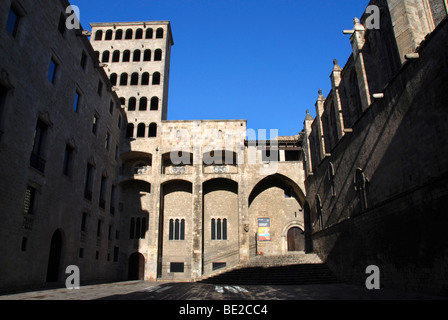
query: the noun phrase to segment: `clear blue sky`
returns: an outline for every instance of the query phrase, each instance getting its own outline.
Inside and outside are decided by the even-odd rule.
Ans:
[[[294,135],[302,130],[307,108],[314,118],[317,90],[322,87],[325,97],[331,89],[329,77],[333,66],[333,59],[338,59],[340,66],[344,66],[351,52],[349,36],[341,34],[343,29],[351,29],[353,17],[360,17],[368,4],[367,0],[172,0],[74,0],[70,3],[79,7],[81,23],[84,29],[90,30],[90,22],[105,22],[171,20],[174,42],[172,49],[168,108],[168,120],[217,119],[248,119],[247,127],[254,129],[279,129],[279,135]]]

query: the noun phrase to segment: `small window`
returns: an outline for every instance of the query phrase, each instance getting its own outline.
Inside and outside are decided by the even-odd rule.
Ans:
[[[125,39],[128,40],[132,39],[133,35],[133,30],[131,29],[127,29],[125,35]]]
[[[211,219],[211,240],[227,240],[227,219],[223,219],[217,218],[219,219]]]
[[[64,154],[63,169],[63,174],[66,176],[70,177],[72,174],[73,159],[74,149],[72,146],[67,144],[65,150]]]
[[[164,35],[164,31],[163,28],[158,28],[156,31],[156,39],[162,39]]]
[[[97,237],[101,237],[102,235],[102,229],[103,221],[100,219],[98,219],[97,224]],[[97,252],[97,260],[98,258],[98,250]]]
[[[126,138],[132,138],[134,135],[134,124],[130,123],[127,125],[126,132]]]
[[[76,90],[75,92],[75,96],[73,106],[73,110],[76,112],[78,112],[80,105],[81,96],[79,92]]]
[[[112,30],[107,30],[105,36],[105,40],[112,40],[113,32]]]
[[[97,92],[100,97],[102,94],[103,86],[103,82],[100,80],[99,79],[98,85]]]
[[[24,206],[24,214],[33,215],[35,214],[36,200],[36,189],[28,185],[25,193]]]
[[[122,73],[120,77],[120,85],[122,86],[126,86],[128,81],[128,74],[126,73]]]
[[[103,52],[102,57],[102,62],[104,63],[108,63],[110,59],[110,52],[106,50],[106,51]]]
[[[154,111],[158,110],[159,100],[159,98],[157,97],[152,97],[151,99],[150,110]]]
[[[141,51],[139,50],[135,50],[133,54],[133,61],[135,62],[139,62],[141,58]]]
[[[87,58],[88,58],[86,53],[83,50],[81,57],[81,59],[80,64],[83,70],[85,70],[87,63]]]
[[[170,265],[170,272],[173,273],[184,273],[184,263],[176,262],[171,262]]]
[[[43,157],[46,146],[47,133],[48,129],[48,125],[42,121],[38,120],[35,131],[34,138],[34,142],[31,156],[30,161],[30,165],[41,172],[44,172],[45,166],[45,161]]]
[[[48,74],[48,78],[50,82],[54,84],[55,82],[57,69],[58,65],[56,61],[52,58],[51,57],[50,64]]]
[[[105,149],[108,150],[109,150],[110,144],[110,142],[111,136],[109,132],[106,133],[105,145]]]
[[[16,10],[15,9],[11,7],[8,15],[7,24],[7,29],[10,34],[14,37],[16,37],[19,23],[20,17]]]
[[[87,232],[87,222],[88,216],[87,212],[83,212],[81,222],[81,231],[83,232]]]
[[[22,252],[26,251],[27,245],[27,237],[23,237],[22,240],[21,246],[21,250]]]
[[[119,50],[115,50],[113,53],[112,60],[112,62],[119,62],[120,56],[120,52]]]
[[[115,38],[115,40],[122,40],[123,36],[123,30],[119,29],[116,31]]]
[[[150,49],[146,49],[144,52],[144,59],[142,60],[147,61],[151,61],[151,51]]]
[[[130,60],[130,52],[129,50],[125,50],[123,53],[122,63],[123,62],[129,62]]]
[[[96,115],[94,115],[93,120],[92,132],[95,134],[97,133],[98,127],[99,117]]]
[[[159,72],[155,72],[153,75],[152,81],[152,85],[160,85],[161,77],[160,73]]]
[[[147,110],[147,99],[146,97],[142,97],[140,100],[139,105],[139,109],[140,111],[144,111]]]
[[[139,125],[138,123],[137,130],[137,137],[140,138],[145,137],[145,133],[146,127],[144,123],[140,123]]]
[[[153,37],[153,30],[152,28],[148,28],[147,30],[146,28],[146,39],[152,39]]]
[[[149,85],[149,78],[150,76],[148,72],[146,72],[142,74],[141,86],[142,85]]]
[[[151,123],[149,127],[149,130],[148,137],[156,137],[157,135],[157,124],[155,123]]]
[[[138,73],[132,73],[131,78],[130,85],[133,86],[138,85],[139,80],[139,76]]]
[[[116,86],[117,84],[117,75],[116,73],[112,73],[110,76],[110,81],[112,85],[112,86]]]
[[[154,55],[154,61],[161,61],[162,59],[162,50],[160,49],[156,49]]]
[[[102,176],[101,181],[100,188],[99,207],[103,209],[105,209],[106,203],[106,196],[107,182],[107,178],[106,176]]]
[[[135,97],[131,97],[129,100],[128,105],[128,111],[135,111],[136,109],[136,99]]]
[[[84,198],[90,201],[92,200],[92,192],[94,173],[94,166],[90,163],[88,163],[87,166],[85,179]]]
[[[213,271],[226,267],[226,262],[213,262],[212,265],[212,269]]]
[[[100,41],[102,40],[103,32],[102,30],[97,30],[95,34],[95,41]]]
[[[135,39],[142,39],[143,37],[143,31],[142,29],[138,29],[137,28],[136,33]]]

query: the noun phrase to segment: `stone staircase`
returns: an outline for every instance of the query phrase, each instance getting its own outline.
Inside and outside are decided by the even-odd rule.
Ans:
[[[200,281],[204,283],[228,285],[293,285],[338,283],[337,279],[327,266],[321,260],[317,255],[301,253],[299,254],[291,254],[283,256],[256,256],[247,263],[239,265],[232,269],[216,273]]]

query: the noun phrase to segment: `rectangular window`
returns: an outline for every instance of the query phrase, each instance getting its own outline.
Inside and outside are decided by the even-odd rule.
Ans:
[[[30,165],[34,168],[44,173],[45,165],[45,161],[43,158],[48,127],[42,120],[38,120],[35,131],[34,138],[34,142],[31,156],[30,161]]]
[[[63,174],[70,177],[71,176],[72,166],[73,154],[74,150],[72,146],[68,145],[66,145],[66,147],[64,155],[63,170]]]
[[[88,58],[86,53],[83,50],[81,57],[80,66],[81,66],[83,70],[85,70],[87,63],[88,60],[86,59]]]
[[[184,263],[178,262],[171,262],[170,265],[170,272],[173,273],[183,273],[184,271]]]
[[[102,233],[102,220],[100,219],[98,219],[97,228],[97,237],[101,237]]]
[[[58,65],[54,59],[52,58],[51,58],[49,67],[48,76],[49,81],[54,84],[55,82],[56,73]]]
[[[110,207],[110,214],[113,215],[115,214],[115,206],[116,190],[116,186],[112,185],[111,190]]]
[[[211,222],[211,240],[216,240],[216,228],[215,219],[212,219]]]
[[[19,20],[20,19],[18,14],[16,10],[13,10],[15,9],[11,7],[8,15],[7,24],[7,29],[10,34],[14,37],[16,37],[18,28]]]
[[[27,239],[28,241],[27,237],[23,237],[22,240],[21,246],[21,250],[22,252],[26,251],[27,245]]]
[[[104,176],[102,176],[101,180],[100,191],[100,195],[99,204],[100,208],[105,209],[106,200],[106,198],[107,178]]]
[[[85,211],[82,215],[81,227],[81,231],[83,232],[87,232],[87,223],[88,215]]]
[[[83,258],[84,254],[84,248],[80,248],[79,251],[79,258]]]
[[[119,249],[118,247],[114,247],[114,252],[113,261],[116,262],[118,261],[118,255]]]
[[[96,115],[94,115],[93,122],[92,132],[95,134],[97,133],[98,125],[99,117]]]
[[[92,190],[94,171],[94,167],[93,165],[89,163],[87,166],[85,181],[84,197],[88,200],[92,201]]]
[[[78,112],[80,104],[80,96],[81,96],[79,92],[76,89],[75,93],[75,97],[73,106],[73,110],[76,112]]]
[[[36,189],[30,186],[27,186],[24,202],[24,214],[32,215],[35,213],[36,193]]]
[[[103,83],[101,80],[99,80],[97,94],[98,92],[99,97],[100,96],[102,95]]]
[[[213,262],[212,265],[212,269],[213,271],[226,267],[226,262]]]
[[[114,107],[114,102],[112,101],[110,101],[109,112],[112,116],[113,113]]]

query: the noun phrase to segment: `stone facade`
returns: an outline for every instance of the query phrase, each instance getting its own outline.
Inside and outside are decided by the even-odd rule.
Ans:
[[[370,1],[381,9],[381,29],[366,30],[364,22],[366,15],[356,22],[350,39],[354,52],[342,69],[335,60],[331,75],[332,89],[325,99],[320,91],[316,104],[316,119],[308,115],[304,122],[305,139],[304,144],[307,176],[305,181],[306,189],[305,217],[310,216],[312,227],[313,248],[342,280],[364,284],[367,266],[376,265],[381,269],[381,286],[443,294],[448,293],[448,242],[443,229],[447,221],[444,205],[448,199],[446,158],[448,151],[443,137],[447,137],[446,87],[448,82],[447,37],[447,19],[434,21],[430,13],[434,1],[395,1]]]

